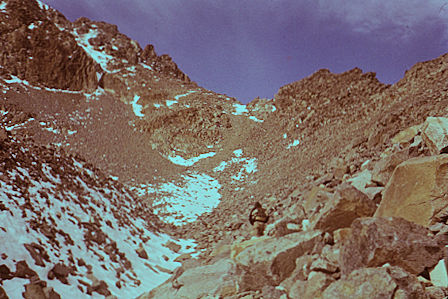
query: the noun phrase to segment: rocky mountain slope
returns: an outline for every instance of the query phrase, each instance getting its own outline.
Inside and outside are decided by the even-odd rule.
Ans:
[[[60,294],[61,298],[103,297],[113,294],[119,297],[135,296],[163,281],[175,266],[174,258],[187,247],[192,247],[191,242],[175,240],[159,231],[159,221],[144,202],[137,201],[129,190],[78,156],[71,155],[60,149],[39,145],[23,134],[11,134],[16,127],[24,124],[19,121],[28,115],[7,106],[2,109],[0,199],[1,219],[0,223],[2,299],[5,293],[11,298],[28,298],[57,298]]]
[[[244,106],[234,99],[202,88],[181,71],[168,55],[157,55],[152,44],[144,47],[119,32],[116,26],[83,18],[72,22],[43,3],[35,0],[3,0],[0,4],[0,64],[1,161],[0,175],[0,298],[69,298],[75,293],[76,297],[143,298],[443,298],[448,295],[448,278],[444,264],[448,207],[446,203],[447,173],[446,148],[448,144],[447,54],[433,60],[416,64],[394,85],[381,84],[373,74],[354,69],[338,75],[323,69],[305,79],[281,87],[273,99],[257,99]],[[247,215],[255,201],[261,202],[271,213],[265,236],[252,239]]]

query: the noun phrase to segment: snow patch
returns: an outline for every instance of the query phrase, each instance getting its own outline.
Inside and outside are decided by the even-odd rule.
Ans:
[[[206,174],[194,173],[189,173],[180,177],[180,180],[164,183],[157,186],[150,185],[141,189],[139,193],[151,194],[157,198],[153,202],[153,210],[163,221],[176,225],[181,225],[187,222],[191,222],[196,220],[198,216],[206,212],[209,212],[219,204],[221,194],[218,192],[221,187],[220,183],[214,178]]]
[[[23,84],[29,86],[30,86],[30,83],[28,81],[24,80],[21,79],[15,76],[11,75],[11,78],[13,79],[4,79],[5,82],[9,84],[17,83],[18,84]],[[39,89],[41,88],[36,88]]]
[[[48,5],[44,3],[39,0],[36,0],[37,3],[42,10],[48,10],[49,8],[49,6]]]
[[[89,39],[94,38],[98,35],[98,31],[94,29],[90,29],[86,34],[80,34],[75,30],[72,34],[77,42],[93,60],[97,62],[101,66],[104,71],[111,73],[112,71],[108,70],[108,66],[109,62],[115,58],[113,56],[109,55],[104,52],[95,50],[93,46],[89,44]]]
[[[249,112],[247,109],[246,105],[234,103],[233,106],[235,110],[234,115],[242,115]]]
[[[197,92],[198,91],[190,90],[192,91],[188,91],[187,93],[179,95],[177,95],[174,97],[176,101],[183,97],[187,96],[193,93]]]
[[[54,92],[58,92],[70,94],[81,94],[81,92],[79,91],[74,91],[58,89],[51,88],[45,87],[43,88],[31,85],[27,80],[23,80],[13,75],[11,75],[11,79],[3,79],[4,82],[10,84],[21,84],[28,87],[32,88],[36,90],[41,90],[43,89],[47,91]]]
[[[264,122],[264,120],[261,120],[257,118],[254,116],[249,116],[249,120],[250,119],[256,122]]]
[[[193,165],[202,159],[203,159],[214,156],[217,153],[213,152],[209,152],[200,155],[196,157],[188,158],[190,159],[184,159],[183,157],[179,156],[178,155],[173,157],[171,156],[167,156],[166,158],[170,160],[173,163],[178,165],[187,166],[191,166]]]
[[[133,110],[135,115],[139,117],[143,117],[146,116],[142,113],[143,109],[142,105],[141,105],[137,103],[141,96],[135,95],[132,104]]]
[[[249,112],[246,105],[235,103],[234,102],[233,106],[235,110],[236,111],[231,114],[236,115],[244,115],[248,116],[248,118],[256,122],[264,122],[264,120],[261,120],[255,117],[256,116],[249,115]]]
[[[300,144],[300,140],[295,140],[287,146],[287,149],[291,149],[289,148],[297,146]]]
[[[92,93],[84,93],[84,95],[86,98],[87,102],[91,100],[98,100],[101,95],[105,95],[105,90],[99,87]]]
[[[176,100],[166,100],[166,106],[169,107],[173,105],[174,104],[178,103],[178,101]]]
[[[243,153],[242,149],[238,149],[233,152],[235,156],[229,161],[223,161],[217,166],[212,170],[215,172],[222,172],[227,168],[237,164],[240,168],[236,174],[231,177],[233,181],[241,181],[245,179],[248,175],[257,172],[257,158],[243,158]]]
[[[0,12],[5,13],[7,12],[6,9],[7,2],[1,2],[0,5]]]
[[[146,64],[142,63],[139,64],[144,68],[151,70],[153,70],[152,67]]]
[[[5,130],[10,131],[20,128],[24,126],[29,122],[34,120],[34,118],[30,118],[21,123],[19,123],[12,125],[7,125],[3,128],[5,128]],[[4,115],[8,113],[7,111],[5,114],[1,113]]]
[[[243,153],[242,149],[238,149],[234,151],[233,152],[236,157],[241,157]]]

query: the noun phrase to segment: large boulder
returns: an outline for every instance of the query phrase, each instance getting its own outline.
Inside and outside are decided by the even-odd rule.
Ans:
[[[333,194],[330,189],[320,185],[318,186],[314,186],[305,196],[303,201],[302,206],[306,213],[307,214],[313,213],[317,211],[323,207],[328,200],[332,198]]]
[[[372,181],[383,186],[387,184],[393,173],[396,167],[403,162],[409,159],[409,155],[408,150],[401,150],[385,157],[376,163],[373,169],[372,174]]]
[[[425,226],[429,226],[434,216],[446,206],[446,191],[448,187],[448,155],[437,155],[428,157],[414,158],[404,162],[397,166],[383,193],[383,198],[375,214],[376,217],[395,216],[402,217],[408,220]]]
[[[329,285],[335,281],[331,276],[322,272],[310,272],[308,280],[305,281],[297,280],[292,287],[289,292],[289,298],[295,298],[312,299],[321,298],[322,293]]]
[[[365,268],[354,271],[348,276],[333,283],[325,289],[320,298],[338,298],[340,299],[345,298],[349,299],[380,298],[428,298],[423,288],[416,278],[398,267],[384,267],[380,268]]]
[[[325,205],[323,209],[321,209],[317,215],[312,217],[311,222],[313,228],[319,230],[331,232],[337,229],[350,226],[354,219],[366,216],[371,216],[375,213],[376,207],[375,203],[366,195],[351,185],[347,184],[342,184],[337,190],[335,194]]]
[[[243,272],[242,281],[240,285],[242,290],[255,290],[260,288],[267,284],[277,285],[291,274],[294,270],[296,266],[295,262],[298,257],[312,252],[314,248],[319,248],[323,242],[322,232],[313,230],[309,231],[294,233],[278,238],[276,237],[264,239],[252,245],[247,247],[236,255],[233,253],[233,258],[236,262],[238,266]]]
[[[430,150],[431,154],[436,155],[440,153],[442,149],[448,146],[448,118],[444,117],[428,117],[422,126],[421,131],[422,137],[424,141]]]
[[[443,245],[436,240],[434,238],[428,229],[420,225],[408,221],[402,218],[390,217],[386,218],[364,218],[356,219],[352,224],[351,237],[342,245],[340,265],[342,274],[346,275],[350,274],[353,270],[365,267],[376,267],[381,266],[387,263],[395,266],[399,266],[412,274],[419,274],[427,268],[431,268],[436,265],[443,255]]]
[[[229,259],[222,259],[213,264],[196,267],[175,273],[174,276],[163,284],[149,292],[138,297],[139,299],[162,298],[208,298],[212,297],[220,298],[233,295],[238,293],[238,280],[235,274],[235,269],[234,262]]]
[[[411,143],[414,139],[419,133],[422,126],[422,124],[420,124],[404,129],[406,130],[401,131],[392,138],[391,139],[391,143],[394,144],[398,144],[403,146],[404,147],[411,144]]]

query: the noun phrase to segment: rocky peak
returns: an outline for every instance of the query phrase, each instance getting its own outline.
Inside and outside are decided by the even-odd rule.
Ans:
[[[364,73],[358,67],[351,70],[340,74],[333,74],[327,69],[321,69],[309,77],[282,87],[279,90],[275,97],[276,104],[283,109],[301,110],[310,106],[321,105],[345,105],[354,101],[358,102],[364,101],[372,95],[388,87],[378,81],[374,72]]]
[[[96,63],[79,47],[70,34],[61,30],[51,21],[47,17],[37,1],[13,0],[6,2],[5,10],[0,13],[0,41],[2,45],[0,52],[0,64],[11,74],[26,80],[35,85],[43,85],[47,87],[73,90],[90,89],[95,89],[97,84],[96,74],[97,70]]]
[[[137,41],[131,39],[124,34],[120,33],[117,26],[106,22],[92,21],[85,17],[81,17],[72,24],[74,35],[87,36],[87,44],[93,47],[94,50],[110,55],[114,59],[111,59],[112,65],[108,65],[110,71],[117,71],[123,68],[136,65],[141,61],[162,75],[179,79],[187,83],[191,81],[186,74],[184,74],[172,60],[170,56],[166,54],[159,56],[156,53],[153,45],[146,45],[144,52]]]
[[[77,36],[85,38],[85,42],[86,46],[91,46],[96,51],[112,56],[113,58],[111,62],[115,62],[111,65],[107,64],[108,70],[112,71],[120,69],[126,66],[138,64],[139,60],[139,56],[142,50],[139,44],[135,41],[120,33],[117,26],[104,22],[92,21],[82,16],[73,23],[73,33]]]
[[[0,64],[11,74],[25,80],[35,85],[41,85],[51,88],[70,90],[94,90],[98,84],[99,74],[106,72],[116,72],[128,67],[135,66],[142,62],[148,65],[148,71],[156,72],[157,76],[166,76],[190,83],[188,76],[183,73],[168,55],[156,56],[153,46],[149,46],[147,52],[141,57],[143,51],[138,43],[119,32],[117,26],[102,22],[92,21],[86,18],[81,18],[72,23],[55,10],[38,1],[30,0],[11,0],[6,2],[5,9],[0,12],[0,30],[1,34],[0,41],[4,46],[0,51]]]
[[[156,58],[157,56],[154,46],[150,44],[146,45],[141,55],[141,59],[145,62],[150,61]]]

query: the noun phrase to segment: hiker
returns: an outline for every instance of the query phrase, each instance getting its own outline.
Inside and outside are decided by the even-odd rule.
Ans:
[[[259,202],[256,202],[249,215],[249,221],[253,227],[253,235],[259,237],[263,235],[265,230],[266,224],[269,219],[269,217],[266,213],[265,209],[263,208]]]

